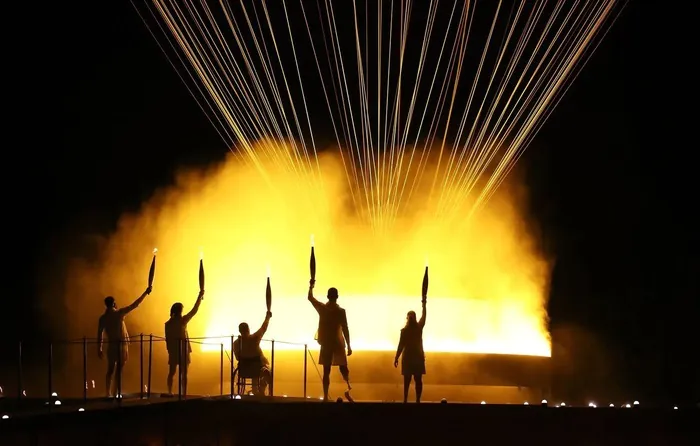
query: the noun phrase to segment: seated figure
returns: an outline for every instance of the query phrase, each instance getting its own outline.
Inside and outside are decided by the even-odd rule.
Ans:
[[[268,327],[272,313],[267,311],[265,319],[262,325],[256,332],[251,334],[248,324],[244,322],[239,325],[239,337],[234,341],[233,350],[234,355],[238,363],[238,373],[240,378],[252,378],[253,384],[253,393],[258,394],[264,394],[267,387],[271,381],[271,373],[269,369],[269,362],[264,355],[260,346],[261,341]]]

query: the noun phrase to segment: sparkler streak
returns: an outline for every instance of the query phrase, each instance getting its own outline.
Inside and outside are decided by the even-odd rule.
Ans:
[[[204,0],[152,0],[146,5],[168,42],[159,45],[173,67],[184,66],[188,76],[178,74],[220,135],[231,148],[268,178],[263,157],[271,160],[277,168],[296,173],[304,184],[322,189],[317,132],[323,123],[312,123],[311,91],[323,95],[355,211],[376,231],[388,231],[420,187],[431,153],[437,157],[429,198],[436,201],[436,216],[446,221],[456,220],[466,207],[470,216],[486,204],[525,151],[626,4],[626,0],[521,2],[504,9],[504,3],[454,2],[446,8],[437,0],[421,4],[408,0],[364,1],[364,11],[357,0],[345,9],[329,0],[316,2],[317,18],[300,0],[297,12],[290,0],[278,3],[219,0],[217,9]],[[308,73],[300,57],[303,45],[309,44],[315,69]],[[486,36],[477,34],[476,14],[491,15]],[[422,35],[419,46],[409,47],[409,38],[416,26]],[[303,18],[304,38],[300,39],[295,27],[295,12]],[[441,37],[434,38],[436,22],[446,26]],[[439,21],[439,15],[449,12],[449,19]],[[351,36],[354,57],[348,57]],[[340,30],[345,22],[353,31]],[[356,86],[351,80],[353,70],[357,77]],[[287,32],[275,31],[283,25]],[[352,21],[344,19],[352,12]]]

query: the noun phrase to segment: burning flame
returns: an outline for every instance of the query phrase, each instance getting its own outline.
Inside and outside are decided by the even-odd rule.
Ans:
[[[219,351],[220,338],[236,333],[239,322],[247,322],[254,330],[265,318],[264,267],[275,262],[275,315],[265,338],[312,345],[319,318],[306,298],[309,273],[309,240],[313,246],[318,235],[323,242],[323,250],[315,254],[318,267],[315,296],[324,302],[328,287],[339,288],[339,304],[347,310],[353,350],[394,350],[408,310],[420,310],[423,261],[430,252],[430,298],[423,345],[427,351],[493,353],[549,356],[551,351],[545,312],[549,265],[538,252],[518,209],[520,197],[502,188],[485,209],[467,219],[468,207],[457,222],[442,221],[426,195],[430,187],[420,187],[388,230],[382,231],[371,227],[353,208],[340,159],[321,157],[322,188],[302,180],[293,172],[266,166],[269,183],[253,167],[232,159],[215,170],[180,175],[177,186],[142,206],[142,214],[125,216],[103,251],[105,256],[100,262],[76,264],[68,276],[70,280],[66,302],[75,308],[94,300],[94,289],[107,290],[125,301],[140,287],[141,259],[133,246],[153,245],[153,239],[168,247],[159,257],[159,291],[128,318],[138,329],[159,333],[173,303],[182,301],[187,311],[195,302],[199,288],[187,253],[207,246],[207,298],[187,328],[192,337],[216,337],[200,347]],[[93,319],[84,319],[85,330],[92,330]],[[304,349],[279,343],[279,348]]]

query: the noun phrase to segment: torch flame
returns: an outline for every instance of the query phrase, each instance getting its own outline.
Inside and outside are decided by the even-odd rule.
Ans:
[[[314,234],[311,234],[310,238],[311,246],[312,247],[316,246],[315,245],[315,241]]]
[[[158,251],[158,248],[154,248],[153,251],[153,255],[156,255]]]
[[[199,256],[200,260],[203,260],[203,255],[204,255],[203,251],[203,247],[200,247],[199,250]]]

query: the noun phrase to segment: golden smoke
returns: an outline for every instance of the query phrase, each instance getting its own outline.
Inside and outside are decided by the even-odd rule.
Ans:
[[[339,288],[339,303],[347,309],[353,350],[394,350],[408,310],[420,311],[421,285],[426,258],[430,260],[430,286],[424,343],[427,351],[494,353],[549,356],[551,351],[545,312],[549,265],[538,253],[517,206],[518,196],[507,189],[501,190],[484,209],[468,220],[464,217],[450,224],[437,217],[426,196],[414,195],[388,231],[376,232],[355,211],[341,161],[334,155],[320,155],[321,181],[300,181],[298,174],[266,164],[264,176],[256,167],[232,156],[217,168],[180,174],[176,185],[147,201],[137,215],[124,216],[105,248],[102,259],[94,265],[74,266],[69,284],[72,306],[87,305],[99,313],[103,296],[114,295],[119,306],[127,305],[145,289],[153,247],[158,246],[157,267],[152,295],[127,319],[131,331],[162,335],[171,304],[182,301],[187,312],[197,297],[200,252],[205,252],[206,297],[188,330],[192,337],[237,335],[238,323],[246,321],[254,331],[265,317],[265,288],[268,269],[271,276],[273,317],[266,338],[312,344],[318,317],[306,298],[309,276],[310,235],[314,234],[317,265],[316,297],[324,301],[327,287]],[[86,317],[88,312],[72,307],[73,313]],[[80,326],[92,326],[92,317]],[[217,339],[211,349],[220,349]],[[429,184],[416,189],[430,190]]]

